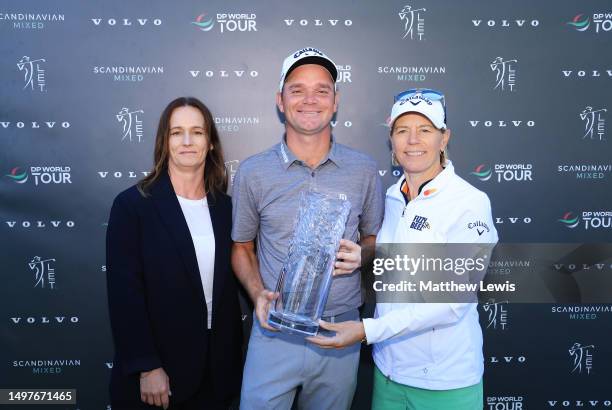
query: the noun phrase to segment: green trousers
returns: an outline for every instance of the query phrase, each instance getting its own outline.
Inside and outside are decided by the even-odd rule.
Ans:
[[[386,378],[375,365],[374,376],[372,406],[372,410],[483,410],[483,385],[482,380],[477,384],[462,388],[446,390],[430,390],[412,387],[395,382]]]

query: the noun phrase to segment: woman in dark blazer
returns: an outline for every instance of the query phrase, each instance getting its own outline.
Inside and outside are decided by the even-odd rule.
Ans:
[[[231,200],[226,194],[227,180],[219,137],[210,111],[198,99],[182,97],[172,101],[161,115],[155,143],[154,167],[150,174],[136,185],[119,194],[113,203],[107,231],[107,277],[109,308],[115,351],[110,388],[113,409],[138,409],[152,406],[175,409],[208,409],[227,408],[240,389],[242,373],[241,343],[242,331],[237,286],[230,264]]]

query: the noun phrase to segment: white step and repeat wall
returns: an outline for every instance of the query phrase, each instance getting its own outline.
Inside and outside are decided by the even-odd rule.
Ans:
[[[442,89],[447,98],[449,127],[454,131],[449,153],[460,175],[490,196],[501,242],[612,242],[612,137],[609,129],[612,118],[612,4],[602,1],[362,1],[132,1],[80,2],[3,0],[0,4],[0,216],[1,254],[0,293],[0,388],[77,388],[79,410],[108,409],[107,385],[113,356],[106,302],[104,239],[110,204],[117,193],[136,182],[151,168],[155,128],[163,107],[176,96],[197,96],[211,108],[224,145],[228,170],[233,174],[241,160],[280,141],[284,129],[274,104],[282,60],[295,49],[311,45],[323,50],[338,63],[340,106],[333,123],[335,138],[376,158],[385,187],[399,176],[391,166],[385,121],[395,94],[411,87]],[[612,366],[612,305],[510,304],[500,301],[480,308],[485,341],[485,405],[486,409],[611,408],[609,383]],[[372,364],[368,348],[364,348],[354,409],[369,408]],[[580,270],[567,259],[559,269]],[[612,272],[610,261],[592,268]]]

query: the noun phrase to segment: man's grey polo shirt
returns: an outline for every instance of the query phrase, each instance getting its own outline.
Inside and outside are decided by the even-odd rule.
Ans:
[[[300,191],[310,190],[337,195],[345,195],[352,205],[343,237],[357,242],[360,234],[364,236],[376,235],[381,226],[384,207],[384,199],[376,162],[368,156],[346,146],[333,142],[326,158],[313,170],[297,159],[283,141],[269,149],[246,159],[240,165],[234,179],[232,196],[233,206],[233,218],[232,239],[236,242],[256,241],[257,254],[264,287],[269,290],[274,290],[293,235],[293,230],[299,204]],[[360,274],[358,270],[351,274],[334,277],[325,310],[324,316],[336,315],[358,307],[362,304]]]

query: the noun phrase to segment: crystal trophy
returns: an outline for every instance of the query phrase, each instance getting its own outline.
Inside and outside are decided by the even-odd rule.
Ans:
[[[268,322],[274,328],[291,333],[301,333],[315,336],[319,327],[318,321],[322,315],[330,288],[336,256],[350,210],[350,201],[318,192],[304,191],[300,193],[300,205],[293,235],[289,248],[287,257],[281,269],[276,289],[280,295],[271,305]]]

